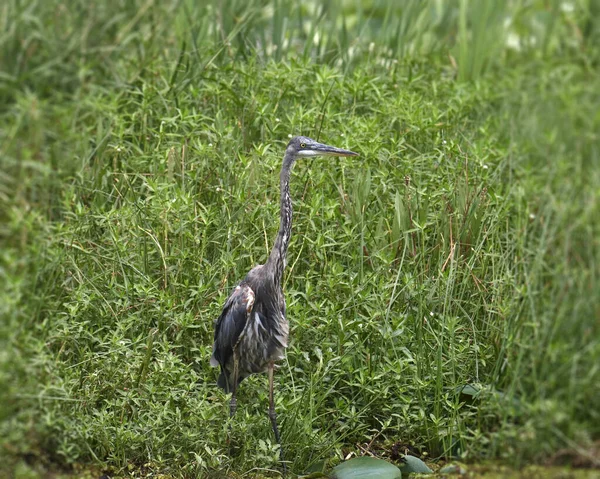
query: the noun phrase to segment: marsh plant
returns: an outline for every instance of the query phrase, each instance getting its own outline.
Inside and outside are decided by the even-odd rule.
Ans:
[[[358,149],[361,161],[299,162],[291,188],[296,215],[284,281],[291,342],[277,375],[277,407],[290,470],[299,473],[365,449],[386,457],[396,444],[430,457],[510,458],[511,463],[544,459],[598,439],[600,433],[599,248],[600,205],[598,32],[597,2],[374,2],[208,1],[26,2],[7,0],[0,8],[0,438],[7,471],[26,456],[50,465],[93,464],[114,470],[162,472],[181,477],[242,473],[277,467],[278,452],[263,405],[268,404],[265,376],[249,377],[241,390],[233,428],[234,452],[227,446],[228,397],[216,387],[216,373],[210,368],[213,322],[235,282],[267,256],[278,227],[278,171],[288,135],[301,134]]]

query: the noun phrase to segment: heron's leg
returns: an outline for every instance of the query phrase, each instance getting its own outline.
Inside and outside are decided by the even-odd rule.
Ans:
[[[275,438],[280,447],[280,460],[282,463],[284,475],[287,471],[286,465],[284,459],[283,448],[281,443],[280,434],[277,426],[276,415],[274,400],[274,362],[270,361],[268,368],[269,392],[269,415],[271,422]]]

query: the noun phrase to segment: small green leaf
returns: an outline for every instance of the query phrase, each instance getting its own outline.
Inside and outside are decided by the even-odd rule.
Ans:
[[[383,460],[370,457],[364,456],[351,459],[340,464],[333,469],[333,479],[401,479],[402,473],[398,467]]]
[[[326,465],[326,461],[325,460],[321,460],[316,462],[311,465],[305,470],[305,474],[309,475],[311,478],[313,473],[322,473],[324,470]]]
[[[464,394],[465,395],[474,397],[478,395],[481,391],[481,388],[478,388],[471,384],[466,385],[460,389],[460,394]]]
[[[421,460],[416,457],[409,455],[404,455],[401,460],[405,463],[399,468],[404,474],[417,473],[432,473],[433,471]]]

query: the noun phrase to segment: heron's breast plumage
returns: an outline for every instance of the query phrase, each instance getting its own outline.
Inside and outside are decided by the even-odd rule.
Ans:
[[[257,300],[247,322],[238,344],[240,357],[244,359],[240,363],[240,372],[249,374],[265,372],[270,362],[283,359],[285,349],[288,345],[289,329],[289,324],[281,310],[275,311],[268,311],[261,302]]]

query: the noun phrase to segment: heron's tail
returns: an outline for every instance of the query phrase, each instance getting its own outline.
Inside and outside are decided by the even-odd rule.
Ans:
[[[232,380],[231,376],[226,376],[227,372],[222,369],[220,374],[217,380],[217,385],[227,393],[232,392]],[[246,376],[239,375],[238,380],[238,385],[244,380]]]
[[[217,381],[217,385],[227,393],[231,392],[231,388],[229,386],[229,381],[226,377],[223,371],[221,371]]]

